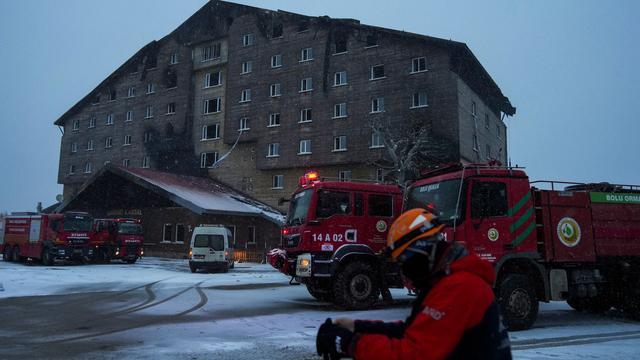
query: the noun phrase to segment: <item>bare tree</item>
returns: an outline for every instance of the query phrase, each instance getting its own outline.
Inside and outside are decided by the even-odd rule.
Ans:
[[[408,181],[414,179],[419,175],[420,171],[453,160],[452,154],[455,150],[455,144],[451,141],[437,135],[433,130],[431,125],[418,118],[408,119],[402,122],[381,118],[370,121],[370,126],[379,137],[386,150],[386,157],[373,161],[374,165],[385,170],[400,186],[405,187]]]

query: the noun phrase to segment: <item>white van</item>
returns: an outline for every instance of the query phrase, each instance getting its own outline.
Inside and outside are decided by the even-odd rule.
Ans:
[[[232,240],[232,234],[229,229],[221,225],[201,225],[194,228],[190,244],[189,259],[189,266],[192,273],[194,273],[199,269],[205,269],[209,271],[216,270],[221,270],[226,273],[230,268],[234,268],[234,254],[231,242]]]

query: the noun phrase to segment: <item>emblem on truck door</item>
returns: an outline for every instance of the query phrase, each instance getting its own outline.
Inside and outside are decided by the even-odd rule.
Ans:
[[[490,228],[487,233],[487,236],[489,240],[493,242],[497,241],[499,237],[499,233],[497,229],[493,228]]]
[[[385,232],[387,229],[387,224],[384,220],[380,220],[376,223],[376,227],[377,231],[381,232]]]
[[[557,235],[559,239],[565,246],[570,247],[574,247],[578,245],[581,239],[581,230],[579,224],[573,218],[569,217],[565,217],[560,220],[557,226]]]

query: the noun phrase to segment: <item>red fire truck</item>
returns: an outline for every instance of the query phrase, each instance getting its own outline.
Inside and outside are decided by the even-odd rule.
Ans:
[[[142,245],[144,240],[141,220],[137,219],[119,218],[114,219],[98,219],[94,220],[94,226],[95,234],[90,243],[94,253],[93,261],[108,261],[112,259],[118,259],[131,264],[135,263],[139,257],[143,256],[143,249]]]
[[[402,192],[398,186],[361,182],[320,180],[317,173],[311,172],[300,178],[300,186],[292,196],[287,219],[282,231],[282,248],[272,250],[268,255],[268,260],[274,267],[305,285],[312,296],[321,300],[332,301],[345,308],[358,309],[369,307],[377,301],[381,292],[390,287],[403,287],[399,271],[380,262],[375,254],[386,245],[387,230],[402,210]]]
[[[74,212],[67,212],[62,214],[15,213],[5,218],[4,231],[4,237],[0,237],[0,250],[5,261],[12,261],[19,262],[29,258],[40,260],[45,265],[52,265],[55,259],[85,260],[92,255],[92,251],[89,247],[89,239],[93,236],[92,225],[92,218],[88,213]]]
[[[449,225],[445,234],[448,240],[464,242],[468,248],[493,263],[497,273],[495,290],[510,330],[528,329],[535,322],[539,301],[564,300],[575,309],[596,312],[604,312],[613,306],[635,316],[640,316],[640,186],[607,184],[582,184],[553,181],[530,181],[523,169],[503,167],[493,163],[467,165],[453,164],[423,174],[422,178],[411,185],[406,192],[405,209],[424,207],[436,209],[440,219]]]

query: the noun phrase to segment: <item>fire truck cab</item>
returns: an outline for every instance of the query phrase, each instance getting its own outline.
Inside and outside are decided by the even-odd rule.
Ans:
[[[115,259],[119,259],[128,263],[132,264],[136,262],[138,258],[143,256],[143,249],[144,233],[141,220],[137,219],[121,218],[114,219],[94,219],[95,234],[90,243],[94,250],[94,259],[96,261]]]
[[[268,255],[269,262],[279,270],[306,285],[310,294],[319,300],[331,301],[345,308],[357,309],[370,307],[388,287],[404,287],[398,271],[389,271],[386,264],[379,260],[376,253],[385,247],[388,228],[400,213],[402,206],[402,192],[398,186],[354,181],[333,181],[319,178],[317,173],[311,172],[300,178],[300,186],[290,199],[290,206],[286,222],[282,230],[282,248],[272,250]]]

